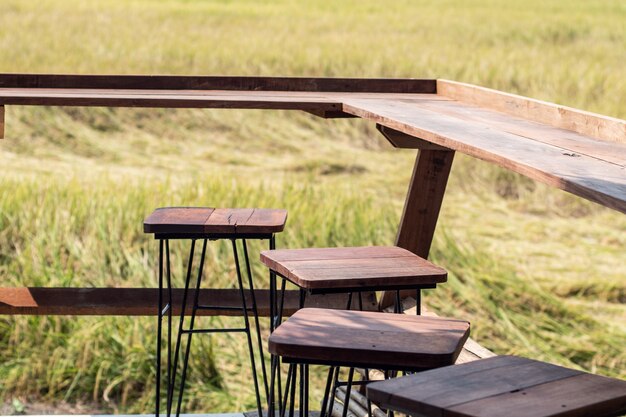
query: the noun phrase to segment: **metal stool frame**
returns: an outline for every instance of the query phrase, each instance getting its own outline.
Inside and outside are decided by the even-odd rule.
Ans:
[[[308,417],[309,409],[308,399],[309,395],[309,363],[291,362],[287,374],[283,399],[280,398],[282,390],[279,383],[278,392],[279,417],[286,417],[287,407],[289,405],[289,412],[288,417],[294,417],[295,409],[295,400],[296,380],[298,376],[298,367],[300,368],[299,391],[300,408],[298,417]],[[365,385],[371,381],[364,379],[360,381],[354,381],[354,367],[349,367],[348,379],[344,381],[339,381],[340,366],[327,364],[330,366],[321,407],[320,417],[330,417],[336,393],[337,388],[346,385],[346,397],[341,417],[347,417],[352,385]],[[404,312],[400,297],[400,290],[395,287],[377,287],[375,288],[365,288],[351,289],[341,291],[334,289],[329,291],[319,290],[312,292],[300,287],[300,301],[299,308],[303,308],[305,303],[307,293],[319,294],[345,292],[348,296],[346,310],[352,309],[353,294],[358,293],[359,310],[363,310],[362,292],[377,290],[396,290],[394,313],[400,314]],[[272,299],[281,299],[276,318],[277,323],[272,329],[276,329],[282,320],[282,301],[284,301],[285,285],[288,279],[270,269],[270,272],[274,274],[274,285],[270,287],[270,297],[273,291],[276,295]],[[268,412],[269,417],[275,412],[275,383],[280,377],[280,358],[272,356],[270,383],[270,398]],[[421,315],[421,290],[435,288],[434,284],[409,288],[416,290],[416,315]],[[276,288],[275,279],[276,275],[282,278],[282,283],[280,291]],[[397,373],[393,370],[385,370],[386,377],[392,377]],[[368,417],[372,417],[371,403],[368,399]],[[369,369],[365,369],[365,375],[368,375]]]
[[[160,417],[161,398],[163,319],[167,316],[167,334],[166,385],[167,393],[166,416],[171,417],[174,403],[174,394],[181,350],[182,335],[187,334],[187,343],[182,359],[182,368],[176,405],[175,417],[180,416],[192,338],[192,334],[202,334],[236,332],[242,332],[246,334],[256,397],[257,412],[262,416],[261,399],[252,338],[249,320],[249,311],[253,314],[262,372],[265,395],[269,398],[269,389],[262,342],[257,304],[247,246],[247,239],[268,239],[270,249],[275,249],[275,238],[273,234],[255,234],[243,235],[215,234],[207,235],[185,234],[156,234],[155,239],[159,240],[158,297],[158,304],[156,366],[156,397],[155,416]],[[241,307],[219,307],[199,304],[199,296],[208,240],[231,239],[239,292],[241,297]],[[174,352],[172,352],[173,321],[172,310],[172,288],[169,241],[175,239],[191,241],[179,321]],[[197,310],[218,310],[241,310],[244,320],[244,327],[198,329],[194,328]],[[183,327],[187,310],[187,301],[193,266],[194,253],[197,239],[203,241],[201,257],[198,268],[190,320],[188,329]],[[244,282],[237,242],[241,239],[243,250],[243,259],[248,280],[248,289],[244,289]],[[245,291],[251,291],[251,307],[247,306]],[[164,305],[164,277],[166,282],[167,299]],[[270,302],[270,315],[274,317],[274,306]],[[275,282],[275,275],[270,272],[270,282]],[[274,320],[269,320],[272,330]]]

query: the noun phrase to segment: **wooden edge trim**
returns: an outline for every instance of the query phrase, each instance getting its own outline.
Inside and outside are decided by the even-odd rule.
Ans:
[[[626,120],[619,119],[548,102],[521,96],[479,86],[442,79],[437,79],[437,94],[470,104],[491,109],[515,116],[556,127],[572,131],[604,141],[622,143],[626,143]]]
[[[391,144],[393,146],[397,148],[408,149],[433,150],[439,150],[446,151],[450,149],[407,134],[377,123],[376,128]]]
[[[5,108],[4,106],[0,106],[0,139],[4,139],[5,132]]]
[[[158,288],[63,288],[41,287],[14,287],[12,288],[0,288],[0,315],[64,315],[73,316],[77,315],[96,316],[155,316],[158,309]],[[213,310],[200,309],[196,314],[207,316],[242,316],[242,310],[231,310],[242,305],[239,289],[201,289],[199,297],[200,305],[210,305],[218,307]],[[345,309],[348,294],[333,294],[331,295],[308,295],[306,302],[307,307],[338,309]],[[289,316],[299,309],[300,295],[298,289],[285,292],[284,315]],[[260,316],[269,317],[269,290],[255,290],[258,311]],[[180,314],[183,289],[173,289],[173,313]],[[374,292],[364,296],[364,309],[374,310],[378,307]],[[192,304],[194,292],[189,291],[187,304]],[[251,306],[251,296],[246,290],[247,305]],[[186,314],[191,315],[191,308],[187,308]]]
[[[110,89],[190,89],[258,91],[299,91],[322,92],[358,92],[381,93],[436,93],[436,79],[428,79],[322,78],[298,77],[265,77],[243,76],[185,76],[163,75],[80,75],[58,74],[0,74],[0,88],[71,88]]]

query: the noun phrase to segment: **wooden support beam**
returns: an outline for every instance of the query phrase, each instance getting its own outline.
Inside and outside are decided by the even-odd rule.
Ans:
[[[407,134],[385,126],[380,124],[376,124],[377,129],[395,148],[428,150],[449,150],[446,148],[441,146]]]
[[[427,258],[429,253],[454,156],[454,150],[420,150],[417,156],[396,238],[396,245],[412,252],[423,258]],[[380,301],[380,307],[385,308],[394,302],[394,293],[385,291]],[[414,296],[413,291],[403,291],[400,296]]]
[[[19,288],[0,288],[0,315],[67,315],[122,316],[153,316],[157,313],[158,288],[71,288],[21,287]],[[237,307],[242,304],[238,289],[202,289],[200,293],[200,304],[222,307]],[[334,294],[330,295],[307,295],[306,307],[345,309],[347,298],[347,294]],[[286,291],[283,315],[288,316],[294,313],[299,307],[299,290]],[[258,309],[260,316],[269,316],[269,290],[255,290]],[[197,315],[234,316],[242,315],[242,311],[218,310],[199,310]],[[369,293],[364,296],[364,308],[368,310],[376,310],[377,304],[374,293]],[[175,289],[173,295],[174,313],[179,315],[183,289]],[[192,302],[193,290],[188,293],[188,307]],[[247,306],[251,305],[250,293],[246,290]],[[192,309],[188,308],[186,314],[190,314]]]
[[[4,139],[5,121],[5,108],[4,106],[0,106],[0,139]]]

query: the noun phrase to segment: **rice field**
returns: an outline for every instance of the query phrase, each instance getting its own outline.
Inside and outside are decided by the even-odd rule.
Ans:
[[[10,107],[6,114],[6,139],[0,142],[0,270],[1,286],[155,286],[156,243],[142,233],[141,220],[157,206],[184,205],[283,207],[290,212],[287,228],[277,239],[280,247],[392,244],[416,153],[391,148],[369,123],[359,120],[323,120],[301,112],[257,111]],[[626,117],[626,29],[626,4],[618,1],[416,1],[268,2],[179,0],[86,2],[65,0],[29,2],[5,0],[0,5],[0,72],[318,76],[448,78],[487,86],[622,118]],[[478,161],[457,154],[430,258],[450,270],[449,282],[425,294],[425,302],[440,313],[470,319],[474,339],[499,354],[512,353],[555,362],[601,374],[626,378],[626,216]],[[0,317],[0,397],[14,412],[28,412],[31,404],[69,405],[108,412],[152,412],[155,320],[147,318],[4,317]],[[201,412],[227,412],[255,408],[240,336],[195,339],[187,410]],[[234,272],[228,248],[217,243],[208,249],[211,285],[232,286]],[[185,247],[178,247],[174,255],[175,271],[183,271]],[[254,270],[262,287],[263,268],[257,261]],[[217,326],[232,319],[212,318]]]

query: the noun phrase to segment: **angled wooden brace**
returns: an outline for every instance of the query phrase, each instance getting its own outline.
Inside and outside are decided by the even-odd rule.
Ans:
[[[378,124],[377,129],[388,139],[391,144],[398,148],[419,149],[416,160],[396,238],[396,245],[412,252],[423,258],[427,258],[429,253],[454,156],[454,151]],[[380,308],[386,308],[394,303],[394,292],[384,292],[380,300]],[[401,291],[401,297],[414,296],[414,291]]]

